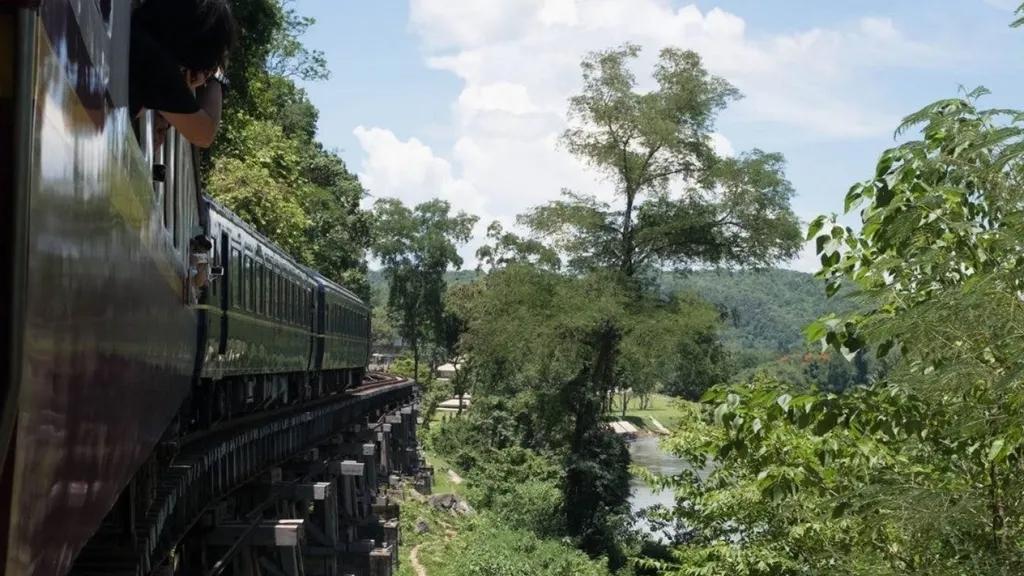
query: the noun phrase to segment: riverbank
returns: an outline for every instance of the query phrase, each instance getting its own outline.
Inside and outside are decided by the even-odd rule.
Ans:
[[[664,434],[659,428],[658,423],[668,432],[673,431],[681,421],[694,415],[697,408],[695,403],[682,399],[659,394],[653,394],[646,409],[640,409],[641,403],[638,398],[632,398],[623,418],[621,409],[612,411],[609,416],[628,421],[645,433],[650,434]]]

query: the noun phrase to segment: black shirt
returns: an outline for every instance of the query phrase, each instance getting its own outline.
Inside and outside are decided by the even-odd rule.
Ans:
[[[200,107],[192,90],[187,84],[181,67],[166,49],[158,43],[146,29],[133,22],[131,33],[129,76],[130,108],[132,117],[136,116],[142,108],[169,112],[186,114],[198,112]]]

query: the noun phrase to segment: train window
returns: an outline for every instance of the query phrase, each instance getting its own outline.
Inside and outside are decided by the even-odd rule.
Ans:
[[[297,310],[298,310],[297,299],[298,293],[297,286],[294,282],[290,282],[289,285],[290,294],[289,307],[289,316],[292,322],[297,322],[298,317]]]
[[[267,314],[268,316],[276,319],[278,317],[277,300],[279,297],[279,292],[277,284],[277,271],[268,267],[268,274],[267,278],[268,282],[268,307]]]
[[[285,285],[282,281],[280,274],[273,272],[273,317],[279,320],[287,320],[282,312],[285,308],[284,304],[285,300],[288,296],[284,290]]]
[[[261,301],[260,270],[261,266],[258,260],[253,257],[252,288],[252,311],[258,315],[260,312]]]
[[[231,290],[231,297],[233,306],[239,306],[241,303],[241,287],[242,283],[239,278],[240,264],[240,251],[236,248],[231,248],[231,252],[228,270],[229,286]]]
[[[251,258],[247,255],[243,255],[243,267],[244,271],[243,286],[243,305],[244,309],[251,311],[253,307],[253,271]]]
[[[271,272],[266,265],[261,266],[261,288],[262,292],[261,307],[261,313],[268,317],[272,315],[270,300],[271,295],[270,280],[270,276]]]
[[[173,133],[169,130],[164,132],[164,141],[161,154],[165,168],[165,179],[164,183],[165,195],[170,204],[170,218],[166,225],[172,232],[173,247],[180,248],[180,230],[181,226],[182,200],[180,190],[180,184],[177,177],[180,171],[176,155],[176,148]],[[162,121],[162,119],[154,116],[155,120]]]
[[[293,299],[294,295],[290,288],[293,282],[289,279],[285,279],[284,285],[289,297],[283,302],[282,309],[282,313],[284,317],[289,318],[290,321],[294,321],[292,314]]]
[[[290,281],[286,276],[281,279],[282,295],[280,306],[280,312],[282,319],[288,320],[288,304],[289,300],[288,286]]]
[[[290,310],[292,300],[291,285],[291,280],[287,278],[284,278],[282,283],[283,291],[283,297],[281,306],[282,318],[289,323],[292,321]]]
[[[259,314],[265,316],[266,314],[266,298],[267,294],[266,285],[266,266],[260,261],[259,268],[259,301],[255,304],[259,306]]]

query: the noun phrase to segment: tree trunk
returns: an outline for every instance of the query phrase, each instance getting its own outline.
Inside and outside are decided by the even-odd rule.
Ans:
[[[419,352],[418,342],[414,340],[413,345],[414,365],[413,378],[414,382],[418,382],[418,378]]]
[[[995,463],[989,464],[990,494],[990,502],[992,518],[991,521],[993,544],[997,557],[1002,557],[1006,549],[1005,518],[1005,507],[999,487],[999,479]]]
[[[620,271],[628,278],[632,278],[635,273],[633,257],[635,248],[634,245],[634,232],[632,224],[632,215],[634,208],[634,204],[636,192],[627,182],[625,191],[626,195],[626,207],[623,218],[622,231],[622,249],[620,267]]]
[[[629,389],[622,389],[621,394],[622,402],[621,411],[621,415],[624,420],[628,409],[629,397]]]

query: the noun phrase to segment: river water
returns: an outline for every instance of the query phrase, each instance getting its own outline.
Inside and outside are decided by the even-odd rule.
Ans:
[[[629,449],[633,464],[647,469],[657,475],[672,475],[680,473],[687,465],[685,461],[663,451],[659,446],[659,437],[653,436],[640,436],[629,443]],[[632,510],[635,514],[646,508],[659,504],[671,509],[674,505],[674,494],[670,491],[663,491],[657,492],[653,490],[639,478],[634,477],[631,481],[631,495],[630,502]],[[663,533],[654,533],[645,519],[641,518],[637,520],[637,528],[659,539],[663,539],[667,536]]]

